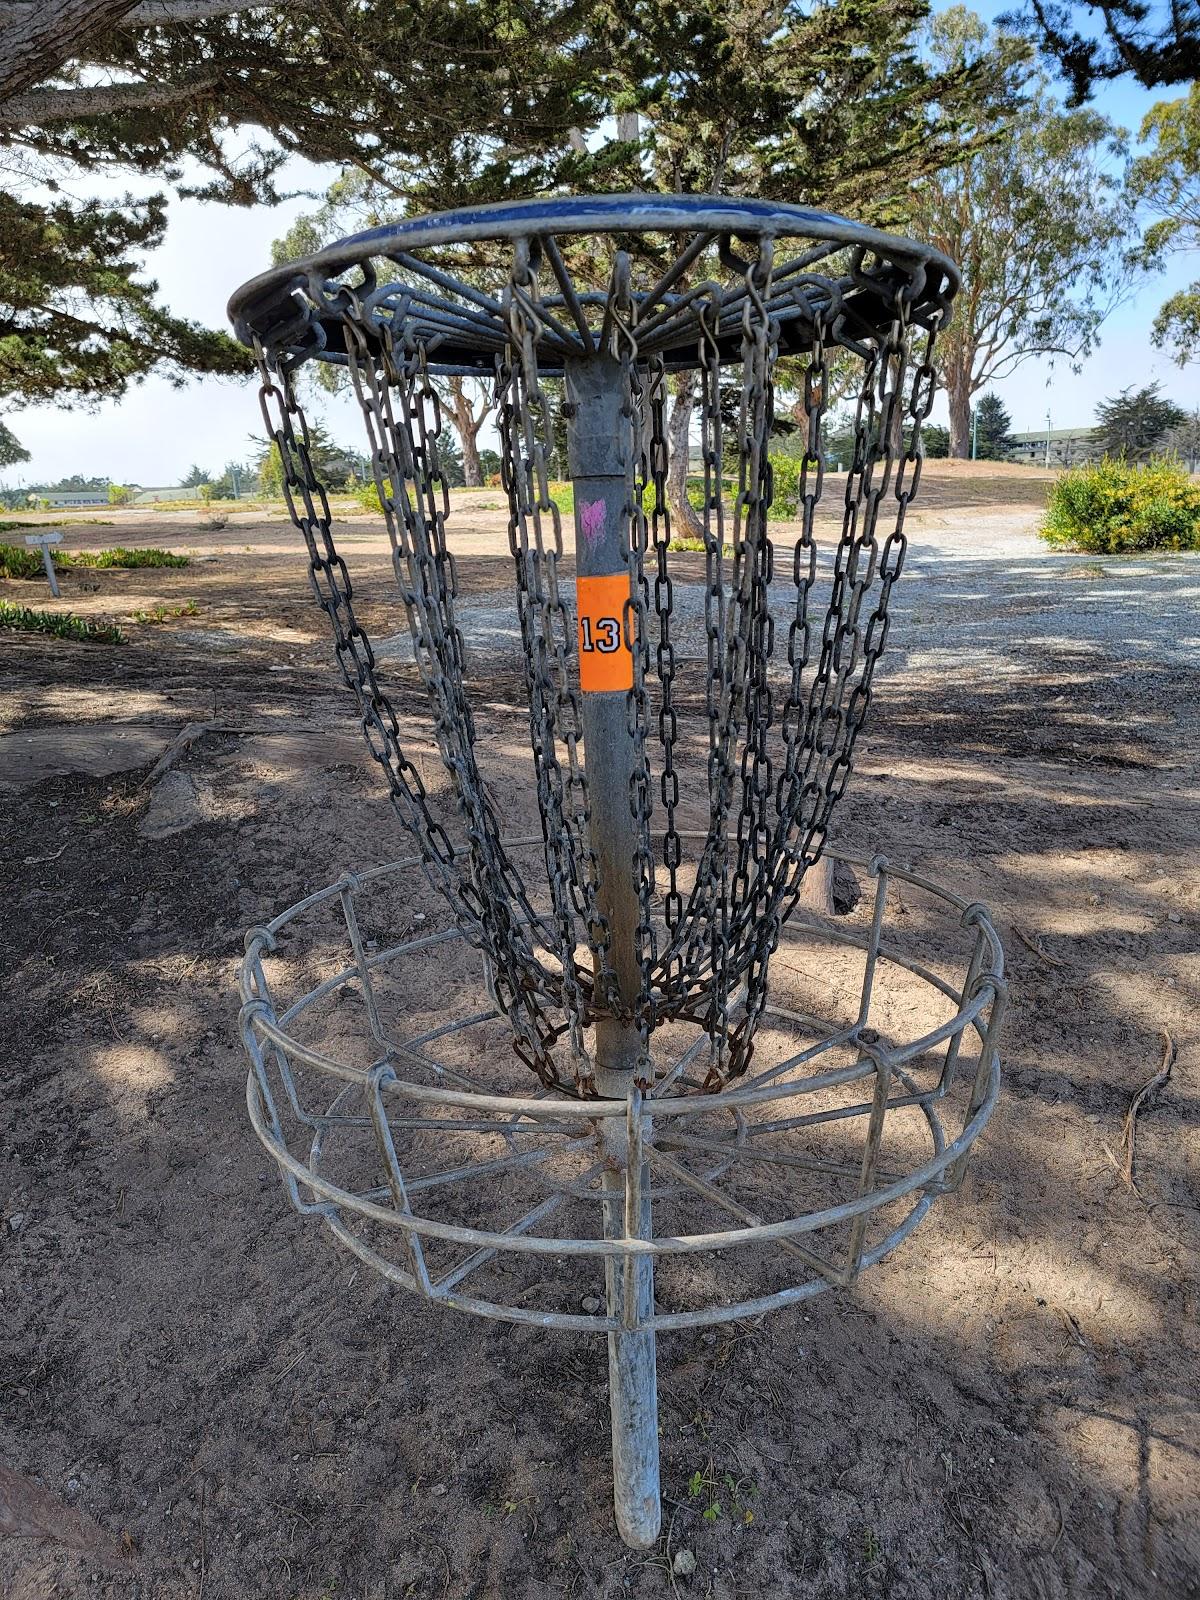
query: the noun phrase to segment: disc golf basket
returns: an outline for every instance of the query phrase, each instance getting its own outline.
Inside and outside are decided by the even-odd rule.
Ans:
[[[986,912],[877,857],[839,869],[862,903],[842,917],[816,916],[800,893],[847,786],[905,554],[904,515],[921,478],[920,429],[934,399],[933,340],[948,318],[958,273],[938,252],[828,215],[749,200],[636,195],[509,204],[424,218],[363,234],[252,280],[232,300],[233,322],[261,360],[263,409],[343,677],[413,848],[407,859],[345,876],[248,934],[242,982],[250,1118],[296,1206],[389,1281],[464,1311],[567,1333],[607,1335],[617,1526],[641,1547],[659,1534],[656,1334],[755,1316],[852,1281],[909,1235],[938,1195],[954,1189],[997,1095],[1004,956]],[[362,411],[406,627],[378,653],[363,630],[296,394],[296,375],[310,359],[342,365]],[[505,658],[459,580],[440,386],[459,376],[495,386],[510,556],[500,611],[519,707],[500,734],[479,732]],[[853,454],[842,475],[826,470],[821,423],[844,396],[853,404]],[[683,550],[667,487],[686,480],[694,511]],[[771,450],[779,425],[790,424],[791,485]]]

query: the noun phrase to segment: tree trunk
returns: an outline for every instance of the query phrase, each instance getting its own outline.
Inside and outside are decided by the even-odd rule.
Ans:
[[[460,431],[464,475],[464,485],[468,488],[478,488],[483,486],[483,476],[477,444],[477,429],[465,428]]]
[[[447,380],[450,415],[461,444],[465,486],[469,488],[482,488],[483,478],[477,442],[477,436],[492,408],[485,398],[482,411],[477,417],[465,387],[466,381],[462,376],[453,376]]]
[[[703,537],[704,526],[688,499],[687,484],[689,469],[689,431],[695,401],[696,373],[690,372],[680,375],[676,381],[676,396],[668,425],[668,466],[667,493],[676,533],[698,539]]]
[[[954,458],[965,459],[971,456],[971,391],[969,379],[963,372],[950,368],[943,375],[948,398],[950,427],[949,455]]]
[[[134,10],[137,0],[64,0],[61,4],[31,6],[27,16],[5,28],[0,36],[0,101],[16,95],[57,71],[75,52],[76,48],[86,37],[115,24],[126,14]]]

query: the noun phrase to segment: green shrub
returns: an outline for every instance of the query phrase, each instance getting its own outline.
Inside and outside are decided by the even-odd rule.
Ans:
[[[1064,471],[1054,485],[1040,534],[1052,546],[1091,553],[1116,554],[1154,549],[1181,551],[1200,550],[1200,487],[1193,485],[1183,467],[1175,460],[1159,459],[1143,465],[1108,458]]]
[[[95,569],[182,568],[189,564],[189,558],[158,549],[114,547],[100,552],[68,552],[52,549],[53,564],[60,569],[82,568]],[[0,577],[30,579],[44,576],[44,567],[39,549],[0,543]]]
[[[549,486],[550,494],[563,518],[570,517],[574,511],[573,485],[569,482],[563,481],[550,481]],[[355,497],[366,510],[382,516],[382,507],[378,489],[374,481],[359,487],[355,492]]]
[[[0,578],[27,579],[44,576],[44,567],[40,551],[36,549],[4,543],[0,543]]]
[[[135,548],[115,547],[98,552],[84,552],[55,554],[55,564],[64,567],[83,567],[95,569],[176,568],[187,567],[190,558],[155,548]]]
[[[769,512],[769,520],[795,520],[800,514],[800,492],[803,461],[800,457],[777,454],[769,457],[772,471],[773,491],[772,503]]]
[[[119,627],[66,613],[52,613],[0,601],[0,627],[51,634],[59,637],[85,641],[120,644],[126,641]]]

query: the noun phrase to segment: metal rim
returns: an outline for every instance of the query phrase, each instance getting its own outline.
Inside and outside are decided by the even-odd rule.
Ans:
[[[437,213],[357,233],[331,244],[316,253],[284,263],[250,279],[232,294],[227,311],[240,340],[252,348],[257,340],[268,346],[297,326],[295,289],[311,281],[327,281],[369,261],[452,244],[488,241],[546,240],[556,235],[686,233],[715,238],[791,239],[859,248],[891,261],[912,277],[936,276],[935,298],[948,303],[959,287],[960,274],[950,258],[932,247],[852,221],[840,215],[752,198],[704,195],[613,194],[514,201]]]
[[[530,1231],[553,1213],[553,1202],[544,1202],[506,1231],[460,1225],[398,1209],[342,1187],[321,1171],[327,1139],[342,1101],[353,1092],[365,1093],[386,1124],[385,1099],[511,1118],[517,1133],[564,1133],[577,1140],[610,1118],[631,1118],[630,1103],[486,1094],[401,1079],[402,1050],[368,1068],[354,1067],[308,1048],[287,1031],[295,1018],[345,980],[460,935],[455,929],[411,939],[369,955],[356,946],[355,961],[308,991],[278,1016],[264,995],[263,955],[274,947],[277,934],[306,911],[375,881],[419,865],[414,856],[327,885],[248,934],[241,972],[242,1034],[252,1064],[247,1083],[248,1112],[257,1138],[274,1158],[298,1210],[319,1213],[336,1238],[384,1278],[443,1304],[490,1318],[589,1332],[630,1331],[610,1316],[534,1310],[459,1292],[471,1260],[503,1252],[539,1256],[656,1260],[764,1245],[799,1251],[794,1241],[846,1222],[859,1232],[860,1253],[850,1269],[825,1272],[768,1295],[686,1311],[657,1311],[638,1320],[636,1328],[664,1331],[761,1314],[846,1283],[891,1252],[921,1222],[936,1195],[958,1187],[971,1146],[990,1117],[1000,1087],[995,1038],[1004,1002],[1003,951],[985,910],[878,856],[870,860],[828,853],[876,878],[876,911],[867,932],[821,928],[822,936],[867,952],[868,961],[901,967],[957,1004],[954,1018],[897,1048],[868,1045],[859,1037],[866,1018],[778,1065],[748,1085],[716,1094],[645,1100],[636,1112],[676,1131],[686,1129],[687,1119],[727,1110],[737,1118],[748,1108],[877,1075],[883,1068],[906,1092],[893,1100],[885,1087],[885,1111],[905,1107],[922,1112],[932,1148],[929,1159],[895,1179],[833,1206],[770,1222],[664,1237],[563,1237]],[[958,913],[962,926],[976,930],[975,948],[962,991],[879,936],[888,879],[919,888]],[[340,1079],[343,1085],[323,1118],[316,1118],[307,1162],[287,1147],[267,1084],[263,1046]],[[948,1138],[937,1110],[947,1088],[920,1091],[904,1066],[933,1045],[947,1042],[951,1057],[967,1029],[979,1039],[979,1065],[960,1133]],[[467,1268],[435,1285],[417,1262],[426,1239],[471,1247]],[[401,1231],[412,1270],[397,1265],[352,1232],[342,1212]],[[865,1056],[852,1065],[798,1079],[786,1077],[794,1066],[849,1038]],[[912,1195],[915,1203],[886,1237],[866,1247],[861,1234],[871,1214]],[[465,1030],[495,1014],[483,1011],[438,1031]],[[766,1159],[737,1146],[718,1152],[727,1160]],[[837,1117],[871,1113],[866,1101]]]

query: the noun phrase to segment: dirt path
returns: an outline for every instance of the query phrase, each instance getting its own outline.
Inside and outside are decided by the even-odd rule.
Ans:
[[[845,849],[888,853],[993,910],[1009,954],[1012,995],[1001,1102],[963,1192],[939,1203],[911,1241],[854,1288],[754,1324],[660,1340],[663,1475],[672,1546],[696,1553],[694,1576],[671,1578],[663,1552],[633,1556],[611,1531],[602,1348],[433,1310],[387,1288],[295,1214],[247,1127],[233,977],[242,931],[342,873],[400,855],[406,843],[359,748],[290,534],[277,522],[248,523],[204,541],[147,517],[127,543],[170,543],[209,555],[183,571],[70,575],[63,604],[112,616],[195,598],[200,615],[130,627],[123,649],[0,634],[7,977],[0,1012],[5,1068],[0,1164],[0,1459],[94,1521],[121,1554],[6,1535],[0,1504],[0,1593],[15,1600],[82,1594],[211,1600],[501,1596],[784,1596],[820,1600],[1200,1595],[1197,1048],[1200,827],[1194,562],[1087,564],[1038,555],[1029,503],[979,504],[974,476],[922,513],[892,658],[837,832]],[[502,517],[477,509],[461,574],[466,601],[494,614],[505,578]],[[350,529],[369,628],[395,635],[383,539],[368,523]],[[1170,1085],[1139,1120],[1134,1190],[1113,1170],[1129,1100],[1160,1066],[1164,1029],[1179,1049]],[[498,661],[481,736],[516,742],[520,680]],[[171,786],[140,786],[155,757],[186,722],[213,723],[178,761]],[[716,1518],[687,1489],[694,1472],[722,1485]],[[58,1511],[59,1534],[88,1537]]]

